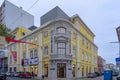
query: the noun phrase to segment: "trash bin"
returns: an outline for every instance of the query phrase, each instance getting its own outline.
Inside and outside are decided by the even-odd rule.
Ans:
[[[112,74],[112,70],[105,70],[104,73],[104,80],[113,80]]]

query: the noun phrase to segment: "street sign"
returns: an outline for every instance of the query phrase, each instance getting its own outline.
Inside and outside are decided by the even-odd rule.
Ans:
[[[117,59],[116,57],[116,62],[120,62],[120,57],[118,57]]]

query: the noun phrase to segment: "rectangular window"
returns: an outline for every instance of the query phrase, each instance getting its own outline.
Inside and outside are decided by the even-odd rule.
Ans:
[[[76,39],[77,35],[74,31],[73,34],[73,38]]]
[[[10,54],[10,64],[12,64],[12,56]]]
[[[51,53],[53,53],[53,38],[51,36]]]
[[[26,58],[26,54],[27,53],[23,52],[23,58]]]
[[[82,45],[84,45],[84,39],[82,39]]]
[[[73,47],[73,57],[76,57],[76,47]]]
[[[33,50],[30,50],[30,57],[33,57]]]
[[[34,49],[34,57],[38,56],[38,52],[37,49]]]
[[[47,56],[48,56],[48,46],[45,46],[44,49],[44,55]]]
[[[82,51],[82,60],[84,60],[84,51]]]
[[[64,42],[58,42],[57,45],[57,53],[60,54],[66,54],[66,43]]]
[[[47,38],[48,36],[48,31],[44,31],[44,37]]]
[[[86,61],[88,61],[88,53],[86,53]]]
[[[38,36],[34,37],[34,41],[37,42],[38,38],[36,37]]]

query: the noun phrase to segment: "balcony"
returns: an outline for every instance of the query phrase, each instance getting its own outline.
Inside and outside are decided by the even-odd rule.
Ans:
[[[50,60],[72,60],[72,54],[51,54],[50,56]]]

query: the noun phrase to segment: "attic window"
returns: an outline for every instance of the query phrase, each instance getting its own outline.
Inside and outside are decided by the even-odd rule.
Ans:
[[[62,27],[58,27],[57,29],[57,33],[66,33],[66,28]]]

